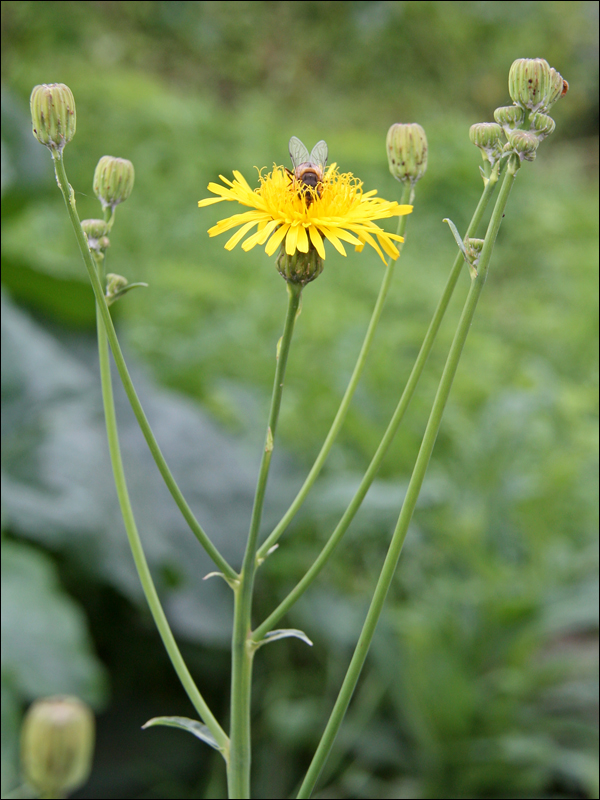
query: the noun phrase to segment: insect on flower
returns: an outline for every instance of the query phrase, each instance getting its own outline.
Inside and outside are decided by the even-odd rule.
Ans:
[[[289,142],[289,150],[294,172],[288,171],[301,186],[298,193],[305,196],[307,207],[311,205],[315,195],[321,196],[321,192],[325,169],[328,157],[328,146],[324,140],[320,140],[313,148],[310,154],[307,148],[297,137],[293,136]]]

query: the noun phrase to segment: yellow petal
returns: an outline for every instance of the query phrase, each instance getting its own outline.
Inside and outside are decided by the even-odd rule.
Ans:
[[[342,240],[355,245],[360,244],[360,240],[355,236],[347,230],[341,227],[336,227],[336,235]]]
[[[385,236],[377,235],[378,240],[386,254],[396,260],[399,256],[399,251],[397,247]]]
[[[321,226],[321,231],[325,236],[333,245],[338,252],[342,255],[346,256],[346,252],[341,242],[337,236],[329,229]]]
[[[286,238],[286,253],[291,256],[295,253],[297,248],[298,232],[298,226],[291,225],[289,229]]]
[[[261,228],[246,240],[242,245],[242,248],[245,252],[251,249],[257,244],[261,245],[265,243],[274,229],[278,225],[277,221],[273,220]]]
[[[273,255],[274,253],[280,245],[290,226],[286,224],[284,224],[275,231],[269,240],[266,246],[265,251],[269,256]]]
[[[241,227],[227,242],[224,246],[226,250],[232,250],[245,235],[248,231],[256,225],[256,221],[250,221]]]
[[[309,244],[305,226],[303,225],[298,226],[297,248],[301,253],[307,253],[309,249]]]
[[[239,171],[235,170],[233,170],[233,174],[234,176],[241,185],[250,192],[252,192],[251,188],[244,177]]]
[[[214,198],[208,198],[198,201],[198,207],[205,207],[216,203],[221,202],[227,198],[221,197],[216,197]]]
[[[249,211],[221,220],[208,231],[210,236],[214,236],[236,227],[252,220],[258,222],[262,217],[262,213],[254,211]]]
[[[310,239],[313,245],[322,259],[326,258],[325,249],[323,243],[322,238],[317,228],[312,224],[309,228]]]
[[[367,231],[363,229],[360,235],[364,241],[361,244],[361,251],[365,242],[371,245],[375,249],[385,263],[385,259],[375,239]]]

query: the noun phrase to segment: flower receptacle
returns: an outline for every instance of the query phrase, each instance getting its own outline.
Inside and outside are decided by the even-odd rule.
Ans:
[[[307,253],[296,250],[293,255],[289,255],[285,249],[285,244],[282,244],[276,261],[277,269],[283,278],[289,283],[299,284],[303,286],[317,278],[321,273],[323,269],[323,260],[311,244]]]

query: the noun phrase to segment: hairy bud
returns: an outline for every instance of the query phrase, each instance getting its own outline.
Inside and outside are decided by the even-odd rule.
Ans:
[[[520,106],[514,105],[512,106],[500,107],[494,110],[494,118],[498,124],[502,126],[507,135],[513,130],[517,129],[524,119],[524,111]]]
[[[94,191],[101,203],[103,208],[109,207],[113,209],[130,196],[134,183],[134,168],[132,163],[126,159],[104,156],[99,161],[95,170],[93,184]]]
[[[21,733],[21,759],[26,781],[44,797],[61,797],[83,785],[89,776],[94,746],[95,728],[94,716],[88,706],[75,697],[51,697],[34,702],[25,715]]]
[[[550,68],[550,75],[551,89],[550,89],[548,102],[546,106],[546,111],[556,102],[568,92],[569,86],[568,82],[553,68]]]
[[[517,59],[510,68],[508,85],[510,95],[513,101],[522,107],[534,112],[548,110],[568,89],[568,84],[556,70],[550,67],[547,61],[539,58],[535,59]]]
[[[323,269],[323,260],[319,255],[314,247],[311,244],[307,253],[296,251],[292,256],[285,252],[285,242],[281,248],[276,263],[278,271],[287,282],[299,284],[303,286],[317,278],[321,273]]]
[[[109,246],[109,241],[106,235],[108,231],[108,225],[104,220],[98,219],[87,219],[81,221],[81,227],[87,238],[89,246],[91,250],[99,251],[105,249]]]
[[[418,123],[406,124],[396,123],[391,126],[387,134],[386,145],[390,173],[399,181],[409,181],[413,185],[425,174],[427,167],[428,144],[424,129]]]
[[[478,123],[471,126],[469,136],[472,143],[479,147],[482,152],[483,159],[488,161],[493,165],[498,159],[502,157],[504,143],[502,129],[500,125],[496,123]]]
[[[539,113],[532,114],[530,118],[530,131],[538,136],[539,142],[555,131],[556,124],[550,116],[538,112]]]
[[[521,160],[532,161],[536,158],[536,151],[539,144],[539,140],[537,136],[531,132],[521,131],[514,131],[509,135],[507,147],[518,155]]]
[[[33,130],[33,134],[39,142],[60,155],[65,145],[71,141],[76,132],[76,111],[74,98],[70,88],[63,84],[45,84],[35,86],[31,93],[30,102]]]

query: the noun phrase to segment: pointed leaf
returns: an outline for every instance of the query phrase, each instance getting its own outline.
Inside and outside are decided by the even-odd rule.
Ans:
[[[446,218],[443,221],[447,223],[451,230],[457,244],[467,263],[469,263],[469,260],[464,243],[460,236],[459,232],[453,222],[450,219]]]
[[[226,579],[224,573],[223,573],[219,571],[214,571],[207,574],[203,577],[203,580],[206,580],[212,577],[216,577],[217,576],[223,578],[224,580]]]
[[[160,717],[152,718],[141,727],[144,729],[159,725],[178,728],[189,732],[212,747],[217,750],[221,749],[207,726],[195,720],[184,717],[174,716],[169,717]]]
[[[292,637],[300,639],[310,646],[314,645],[313,643],[304,632],[298,629],[277,629],[279,630],[274,630],[266,634],[263,640],[259,643],[258,647],[271,642],[280,639]]]
[[[148,284],[144,282],[138,282],[134,283],[128,284],[126,286],[119,290],[107,296],[108,305],[110,305],[120,298],[128,292],[133,289],[141,287],[147,288]]]

